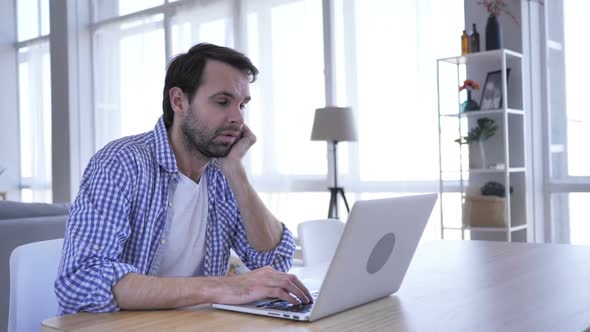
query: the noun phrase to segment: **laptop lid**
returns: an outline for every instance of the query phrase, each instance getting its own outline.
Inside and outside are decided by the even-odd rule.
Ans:
[[[356,202],[352,208],[344,230],[331,263],[326,271],[325,266],[306,267],[297,274],[311,291],[318,288],[312,287],[307,274],[315,277],[326,274],[322,281],[312,283],[319,286],[319,294],[308,312],[293,311],[293,306],[282,300],[264,300],[241,305],[211,304],[214,308],[288,319],[312,321],[367,303],[394,293],[399,289],[438,196],[437,194],[426,194]]]
[[[343,233],[320,289],[319,295],[310,314],[311,321],[390,295],[399,289],[432,211],[438,195],[434,193],[430,194],[361,201],[357,201],[352,208]]]

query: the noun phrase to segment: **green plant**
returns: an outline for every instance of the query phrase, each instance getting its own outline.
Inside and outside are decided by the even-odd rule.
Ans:
[[[486,117],[481,118],[477,119],[477,126],[473,127],[468,133],[468,135],[457,139],[454,141],[460,144],[470,144],[476,142],[482,142],[486,140],[494,135],[497,128],[494,120]]]

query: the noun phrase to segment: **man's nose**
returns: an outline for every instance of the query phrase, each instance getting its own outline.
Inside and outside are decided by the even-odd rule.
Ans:
[[[239,105],[237,106],[232,108],[232,110],[230,116],[230,122],[233,123],[237,124],[241,126],[244,122],[244,116],[243,111]]]

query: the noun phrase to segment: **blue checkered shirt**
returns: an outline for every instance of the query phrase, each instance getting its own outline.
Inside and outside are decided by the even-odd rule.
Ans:
[[[90,312],[108,312],[120,310],[112,292],[112,287],[127,273],[150,275],[156,274],[167,243],[176,240],[167,238],[171,225],[171,215],[167,211],[175,206],[172,201],[179,178],[175,157],[170,145],[162,118],[160,118],[153,131],[138,135],[127,137],[111,142],[92,157],[82,179],[78,195],[71,208],[67,223],[61,260],[55,286],[60,315],[83,311]],[[227,274],[231,248],[249,268],[254,269],[267,265],[286,272],[291,266],[295,247],[292,235],[284,225],[281,242],[275,249],[265,252],[257,252],[248,243],[242,218],[235,198],[225,177],[213,160],[206,169],[208,192],[208,208],[204,264],[204,275],[209,276],[222,276]]]

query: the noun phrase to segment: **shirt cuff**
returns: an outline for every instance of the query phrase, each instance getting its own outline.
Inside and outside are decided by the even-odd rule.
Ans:
[[[286,272],[291,268],[293,261],[293,256],[295,252],[295,243],[292,234],[286,226],[282,224],[283,231],[281,240],[277,247],[268,251],[258,251],[251,249],[249,256],[251,262],[252,262],[257,266],[247,266],[251,269],[255,269],[264,266],[270,266],[279,271]]]

